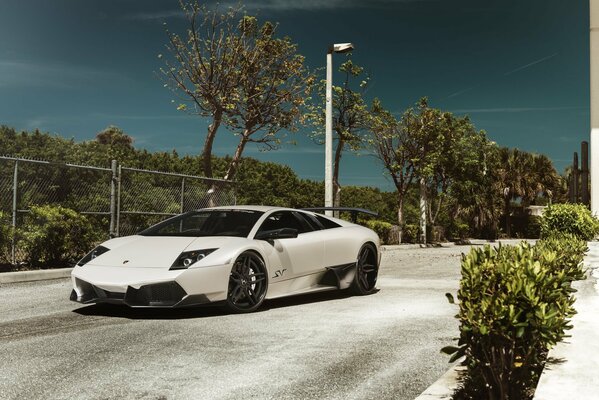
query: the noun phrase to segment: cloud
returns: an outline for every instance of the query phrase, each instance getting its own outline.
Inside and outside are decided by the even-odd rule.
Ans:
[[[126,19],[148,21],[155,20],[159,20],[171,18],[182,18],[186,15],[182,10],[178,9],[174,9],[172,10],[165,10],[154,12],[145,12],[128,15],[124,17]]]
[[[559,53],[555,53],[551,55],[550,55],[521,66],[508,72],[504,73],[504,76],[510,75],[514,73],[528,68],[535,65],[556,57]]]
[[[472,90],[476,88],[478,86],[471,86],[473,87],[466,88],[453,93],[447,96],[446,99],[453,98]]]
[[[75,88],[80,87],[82,83],[95,82],[99,80],[107,80],[124,79],[124,77],[114,72],[96,69],[86,66],[66,64],[58,64],[38,63],[10,60],[0,60],[0,87],[42,87],[65,88]]]
[[[304,11],[314,11],[340,9],[382,9],[391,8],[399,4],[435,1],[437,0],[373,0],[369,1],[361,0],[304,0],[300,1],[282,0],[248,0],[243,3],[243,9],[250,12],[260,11],[281,12]],[[181,9],[171,9],[152,12],[144,12],[125,16],[126,19],[141,20],[147,21],[174,18],[182,18],[186,15]],[[240,3],[234,0],[230,0],[212,4],[221,8],[236,7]]]
[[[452,112],[462,114],[490,113],[510,113],[533,112],[560,111],[571,110],[576,110],[583,109],[580,107],[502,107],[497,108],[490,108],[468,109],[459,109],[451,110]]]
[[[284,146],[276,150],[272,150],[274,154],[320,154],[324,155],[324,146],[315,145],[310,147],[302,146],[303,147],[289,145],[291,146]],[[255,154],[268,153],[271,151],[265,151],[261,149],[259,145],[250,145],[244,150],[244,154]],[[222,146],[214,149],[214,152],[220,154],[230,154],[234,153],[236,144],[233,144],[229,147],[224,147]]]

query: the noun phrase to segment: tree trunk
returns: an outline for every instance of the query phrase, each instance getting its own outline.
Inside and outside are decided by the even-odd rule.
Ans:
[[[505,231],[508,238],[511,238],[511,220],[510,216],[511,206],[510,207],[511,200],[508,196],[505,199],[505,208],[504,206],[505,212]]]
[[[403,202],[404,200],[402,195],[400,194],[399,193],[398,204],[398,209],[397,213],[398,221],[398,244],[402,244],[403,228],[404,223]]]
[[[335,154],[334,163],[333,178],[333,182],[334,206],[339,208],[340,204],[337,202],[340,197],[337,196],[337,194],[340,190],[340,187],[338,179],[339,177],[340,164],[344,142],[341,138],[339,138],[336,149]]]
[[[212,161],[211,159],[213,143],[218,129],[221,123],[222,119],[222,111],[218,110],[214,113],[212,122],[209,126],[202,153],[202,159],[204,176],[208,178],[213,178]]]
[[[341,196],[340,194],[341,188],[338,180],[343,147],[345,142],[339,137],[335,154],[334,162],[333,181],[333,207],[340,207]],[[339,212],[338,211],[334,212],[334,217],[339,218]]]
[[[224,178],[226,180],[233,180],[239,166],[242,154],[245,147],[249,139],[248,130],[246,129],[241,137],[234,155],[230,163],[226,174]]]

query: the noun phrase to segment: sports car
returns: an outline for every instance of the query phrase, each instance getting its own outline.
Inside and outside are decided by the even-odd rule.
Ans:
[[[172,217],[135,235],[110,239],[95,248],[79,261],[73,269],[71,300],[82,303],[110,303],[123,304],[133,307],[181,307],[221,302],[232,312],[251,312],[260,307],[264,300],[300,294],[348,289],[361,296],[375,292],[380,258],[380,247],[378,235],[368,228],[343,220],[304,210],[263,206],[230,206],[201,209]]]

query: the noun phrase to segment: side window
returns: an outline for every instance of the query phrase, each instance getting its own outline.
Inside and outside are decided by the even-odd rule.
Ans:
[[[297,212],[296,214],[302,221],[302,222],[306,224],[308,228],[308,231],[315,231],[323,229],[315,217],[310,214],[305,213],[301,212]]]
[[[288,228],[296,229],[299,233],[303,233],[307,231],[307,229],[293,213],[289,211],[278,211],[268,216],[259,229],[258,232],[268,231],[277,229]]]
[[[323,225],[324,229],[328,229],[340,227],[340,225],[332,221],[325,217],[320,215],[316,215],[316,217],[321,224]]]

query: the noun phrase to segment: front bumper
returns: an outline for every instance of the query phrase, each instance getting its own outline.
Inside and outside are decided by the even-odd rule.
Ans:
[[[77,279],[76,286],[79,290],[73,289],[70,296],[70,300],[84,304],[102,303],[117,304],[123,304],[132,307],[179,307],[205,304],[210,302],[206,295],[190,295],[175,281],[152,284],[142,286],[138,289],[129,286],[125,293],[108,291],[84,281]]]
[[[123,304],[132,307],[181,307],[198,305],[225,300],[227,292],[230,272],[230,265],[214,266],[172,271],[154,268],[133,268],[88,265],[81,267],[75,267],[72,273],[73,289],[70,296],[70,300],[84,304],[100,303]]]

